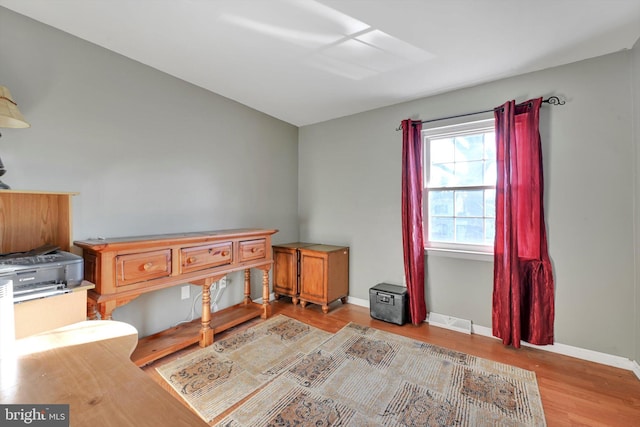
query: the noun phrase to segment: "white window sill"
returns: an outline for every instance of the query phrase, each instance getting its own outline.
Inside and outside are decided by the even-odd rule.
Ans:
[[[490,262],[494,261],[494,253],[481,252],[466,250],[455,249],[433,248],[429,247],[424,249],[428,256],[446,257],[479,261]]]

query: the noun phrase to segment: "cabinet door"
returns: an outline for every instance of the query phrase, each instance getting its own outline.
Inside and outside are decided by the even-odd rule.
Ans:
[[[327,294],[327,288],[326,253],[317,253],[305,251],[301,252],[300,267],[300,298],[313,302],[325,302]]]
[[[274,293],[291,296],[296,296],[298,291],[297,286],[297,262],[297,252],[295,249],[279,248],[274,248],[273,251],[274,257],[273,280],[273,285]]]

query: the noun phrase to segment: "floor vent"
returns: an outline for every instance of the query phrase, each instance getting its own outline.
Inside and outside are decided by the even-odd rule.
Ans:
[[[458,318],[441,314],[430,312],[427,321],[431,325],[448,329],[468,334],[471,334],[472,328],[470,320]]]

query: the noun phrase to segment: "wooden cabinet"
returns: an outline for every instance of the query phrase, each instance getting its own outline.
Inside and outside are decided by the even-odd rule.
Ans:
[[[173,286],[189,283],[202,286],[202,317],[197,323],[187,324],[141,339],[131,359],[138,365],[143,365],[196,342],[205,347],[213,343],[214,334],[259,316],[266,318],[270,315],[269,294],[269,272],[272,266],[271,236],[278,230],[248,229],[226,230],[86,240],[74,242],[83,252],[86,280],[95,283],[95,290],[89,292],[87,305],[90,318],[97,318],[97,311],[102,319],[111,319],[113,310],[117,307],[126,304],[140,295]],[[236,271],[244,271],[244,302],[218,312],[212,317],[210,310],[210,286],[227,274]],[[251,297],[250,268],[263,270],[262,288],[262,303],[254,303]]]
[[[299,249],[305,247],[314,245],[314,243],[296,242],[273,246],[273,256],[274,260],[273,277],[273,290],[276,300],[281,296],[290,296],[294,305],[298,303],[299,286],[300,256]]]
[[[62,251],[72,252],[71,220],[72,216],[72,197],[78,194],[70,192],[52,192],[1,190],[0,195],[0,253],[23,252],[45,245],[58,246]],[[14,304],[15,331],[16,339],[50,330],[77,322],[86,320],[86,312],[87,290],[93,288],[93,284],[85,281],[81,285],[73,288],[73,292]]]
[[[297,242],[274,246],[274,273],[273,286],[276,297],[283,295],[291,296],[294,304],[299,301],[304,308],[308,302],[321,305],[324,313],[328,312],[330,303],[339,299],[345,304],[349,289],[349,247]]]
[[[300,283],[299,298],[303,308],[308,302],[322,305],[323,313],[328,313],[328,304],[340,298],[345,304],[349,289],[349,247],[322,245],[314,245],[300,249]]]

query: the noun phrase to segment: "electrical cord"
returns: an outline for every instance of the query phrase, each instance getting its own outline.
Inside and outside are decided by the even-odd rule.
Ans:
[[[226,287],[219,287],[219,281],[215,281],[210,287],[210,293],[211,297],[210,308],[211,312],[216,312],[218,309],[218,303]],[[180,325],[180,324],[189,323],[193,321],[195,317],[195,305],[198,300],[202,295],[201,290],[193,299],[191,307],[191,312],[189,318],[185,320],[180,321],[173,325],[173,327]],[[227,279],[227,283],[231,280]]]

